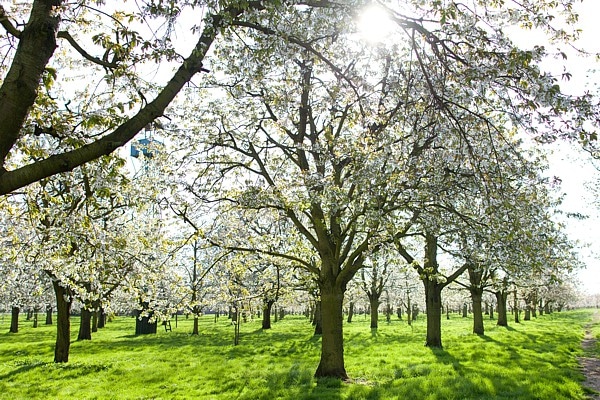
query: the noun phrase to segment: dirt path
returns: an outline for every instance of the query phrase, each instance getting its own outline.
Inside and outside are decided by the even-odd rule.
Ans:
[[[591,329],[591,324],[600,322],[600,312],[597,312],[593,315],[592,322],[586,326],[586,330],[584,338],[582,342],[582,346],[584,350],[584,356],[579,358],[579,363],[581,367],[582,371],[586,378],[583,385],[588,388],[598,393],[588,395],[590,399],[600,399],[600,359],[594,356],[594,351],[597,341],[592,334]]]

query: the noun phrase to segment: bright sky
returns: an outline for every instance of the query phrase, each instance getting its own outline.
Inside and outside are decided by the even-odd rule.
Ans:
[[[568,212],[578,212],[591,217],[584,221],[570,220],[567,227],[567,232],[571,238],[590,246],[581,250],[582,260],[586,265],[586,269],[579,273],[584,290],[590,293],[600,293],[600,251],[599,247],[600,239],[600,202],[596,201],[588,186],[600,181],[600,170],[596,170],[587,157],[574,146],[563,143],[558,143],[552,146],[553,153],[550,158],[551,164],[550,173],[563,179],[562,190],[567,194],[562,208]],[[600,13],[600,0],[585,0],[577,7],[580,17],[580,26],[583,31],[580,40],[577,45],[589,51],[600,52],[600,25],[597,18]],[[582,59],[572,55],[569,60],[569,69],[573,74],[571,81],[560,83],[563,90],[579,92],[585,89],[598,93],[597,87],[600,83],[600,74],[591,72],[600,66],[591,59]]]

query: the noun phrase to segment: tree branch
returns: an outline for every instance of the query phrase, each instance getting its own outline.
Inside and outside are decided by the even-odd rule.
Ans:
[[[218,14],[207,17],[207,23],[195,47],[170,80],[162,89],[154,100],[150,102],[131,118],[119,126],[111,133],[93,142],[76,149],[52,156],[40,161],[32,163],[11,171],[0,169],[0,195],[10,193],[17,189],[58,173],[70,171],[77,167],[101,156],[109,154],[129,141],[148,124],[163,114],[165,109],[196,73],[201,71],[203,59],[223,26],[230,18],[234,18],[242,13],[242,9],[230,8]],[[4,159],[16,141],[29,108],[34,101],[41,73],[35,80],[35,85],[32,89],[33,96],[27,106],[19,106],[18,110],[6,110],[2,103],[12,103],[0,101],[0,158]],[[13,131],[6,137],[3,124],[5,118],[12,118],[14,113],[23,113],[23,118],[12,125]],[[0,90],[0,100],[3,93],[9,90],[5,81]],[[47,61],[41,64],[42,72]],[[15,88],[11,88],[15,93],[20,91]]]
[[[106,68],[113,69],[117,68],[119,65],[118,63],[108,62],[93,56],[86,52],[75,40],[70,34],[69,32],[65,31],[59,31],[57,34],[57,38],[66,39],[77,52],[86,59],[94,63],[102,66]]]
[[[2,5],[0,5],[0,24],[8,33],[17,38],[20,38],[21,34],[21,31],[16,28],[10,21]]]

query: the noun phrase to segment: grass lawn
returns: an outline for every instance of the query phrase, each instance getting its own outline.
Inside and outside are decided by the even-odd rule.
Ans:
[[[350,399],[585,399],[585,392],[580,385],[584,378],[577,367],[577,356],[582,354],[580,343],[585,325],[590,322],[594,309],[550,314],[506,328],[495,327],[495,321],[486,320],[486,336],[471,335],[472,320],[455,315],[449,320],[443,319],[443,351],[424,348],[425,322],[422,317],[411,326],[394,319],[390,325],[382,318],[378,332],[371,332],[368,319],[361,315],[345,327],[345,351],[346,369],[354,382],[348,383],[325,379],[317,380],[312,377],[319,361],[320,339],[312,336],[312,327],[304,317],[290,316],[274,324],[272,330],[262,331],[257,319],[241,326],[241,345],[233,346],[233,328],[223,316],[216,324],[210,315],[200,319],[200,336],[190,336],[192,321],[179,318],[178,326],[168,333],[159,325],[157,335],[133,336],[135,321],[131,318],[118,318],[93,335],[93,341],[72,342],[69,364],[52,364],[56,326],[31,327],[31,322],[22,320],[19,334],[8,334],[10,317],[0,317],[0,398],[13,399]],[[77,337],[78,319],[72,318],[73,341]]]

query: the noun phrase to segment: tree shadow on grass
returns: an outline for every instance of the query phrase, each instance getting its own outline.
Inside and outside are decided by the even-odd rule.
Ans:
[[[19,367],[4,374],[0,376],[0,381],[7,381],[16,376],[30,371],[35,369],[44,367],[53,363],[32,360],[30,363],[22,363]]]

